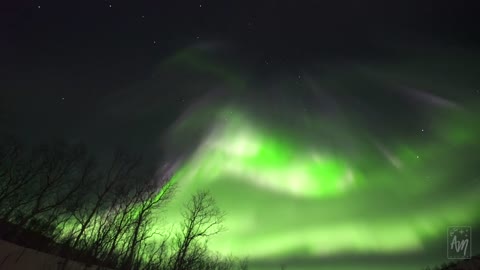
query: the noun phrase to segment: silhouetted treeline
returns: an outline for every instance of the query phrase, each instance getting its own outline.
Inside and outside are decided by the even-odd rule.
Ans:
[[[141,159],[117,152],[109,163],[100,162],[87,153],[86,146],[57,143],[31,148],[27,148],[13,140],[0,144],[0,237],[5,240],[63,257],[67,266],[68,260],[75,260],[90,265],[114,269],[171,269],[175,270],[216,269],[247,269],[247,263],[233,258],[226,258],[209,252],[206,239],[222,230],[223,213],[218,209],[208,192],[198,192],[184,208],[184,222],[180,231],[157,231],[159,223],[164,222],[160,210],[174,194],[174,187],[168,180],[154,177],[155,171],[142,165]]]
[[[448,262],[450,263],[444,263],[438,266],[425,268],[425,270],[465,270],[476,269],[480,269],[480,255],[476,255],[468,259],[453,261]]]

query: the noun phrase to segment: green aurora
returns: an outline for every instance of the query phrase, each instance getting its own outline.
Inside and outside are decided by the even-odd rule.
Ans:
[[[179,186],[174,198],[163,215],[172,225],[181,223],[180,209],[195,191],[206,189],[210,191],[221,209],[227,213],[225,224],[227,230],[209,240],[209,248],[220,253],[248,257],[255,260],[310,256],[316,258],[338,257],[346,254],[364,256],[388,256],[398,254],[427,254],[432,244],[442,247],[435,249],[444,251],[447,227],[455,225],[477,226],[480,219],[480,178],[477,173],[480,160],[474,153],[480,151],[480,122],[476,116],[480,115],[479,104],[466,101],[459,107],[433,106],[424,113],[432,119],[425,128],[417,131],[421,136],[406,136],[402,139],[388,136],[379,140],[374,131],[368,129],[362,119],[352,114],[349,121],[326,117],[320,113],[288,110],[279,117],[268,117],[268,106],[276,106],[271,101],[253,102],[266,110],[249,107],[240,102],[209,102],[196,106],[181,118],[170,131],[168,144],[173,147],[191,143],[187,138],[194,138],[194,145],[177,160],[171,182]],[[189,54],[196,55],[195,51],[188,51],[168,62],[189,66],[196,72],[208,74],[227,84],[246,85],[233,75],[206,63],[207,70],[202,70],[199,56],[189,58]],[[447,254],[424,260],[423,266],[427,263],[436,264],[444,260]]]
[[[451,143],[441,147],[434,141],[417,146],[400,145],[393,153],[402,164],[401,168],[379,161],[373,152],[365,154],[359,166],[347,156],[329,153],[326,149],[310,147],[278,138],[274,134],[253,125],[240,112],[235,112],[229,121],[212,129],[211,133],[173,176],[172,180],[180,186],[174,200],[181,202],[185,200],[197,189],[210,189],[221,209],[228,213],[227,224],[228,230],[211,240],[210,245],[214,250],[244,256],[277,256],[296,251],[306,250],[313,255],[328,255],[343,252],[372,252],[389,253],[403,251],[422,250],[424,242],[445,236],[445,228],[454,224],[473,224],[478,218],[480,181],[459,181],[455,184],[449,183],[455,174],[455,165],[448,166],[449,158],[455,151],[451,146],[460,148],[471,146],[478,130],[465,130],[461,127],[453,127],[444,133],[444,140]]]

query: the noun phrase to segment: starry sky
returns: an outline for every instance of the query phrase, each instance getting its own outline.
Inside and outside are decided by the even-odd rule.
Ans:
[[[377,262],[392,266],[394,261],[402,269],[413,269],[446,261],[445,236],[449,225],[468,225],[479,231],[480,175],[478,171],[480,143],[480,37],[477,33],[475,7],[466,1],[167,1],[116,1],[112,0],[62,1],[33,0],[0,3],[0,116],[2,135],[11,134],[33,143],[57,139],[85,143],[100,155],[108,154],[118,145],[143,155],[181,187],[168,215],[175,222],[178,207],[197,189],[208,188],[228,215],[226,223],[229,230],[211,242],[212,248],[221,252],[250,257],[258,269],[277,269],[280,263],[316,269],[320,261],[327,268],[349,269]]]

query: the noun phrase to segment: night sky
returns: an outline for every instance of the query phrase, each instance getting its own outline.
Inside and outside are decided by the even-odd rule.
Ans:
[[[476,7],[467,1],[159,1],[64,1],[30,0],[26,1],[5,1],[0,6],[0,125],[2,135],[14,135],[27,142],[38,143],[57,139],[84,143],[100,155],[107,155],[119,146],[144,156],[159,167],[160,175],[169,176],[181,187],[167,214],[173,223],[178,217],[176,208],[198,189],[208,188],[228,215],[226,223],[229,230],[211,241],[211,248],[224,253],[250,257],[258,269],[276,268],[283,263],[294,269],[298,267],[357,269],[359,265],[378,264],[412,270],[446,261],[445,239],[448,226],[464,225],[473,227],[473,238],[480,234],[480,165],[480,37]],[[472,249],[479,252],[480,244]]]

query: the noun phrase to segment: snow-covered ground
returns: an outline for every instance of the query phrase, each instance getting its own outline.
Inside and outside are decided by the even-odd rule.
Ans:
[[[1,240],[0,241],[0,269],[17,270],[51,270],[62,269],[64,258],[59,257],[20,246]],[[91,266],[87,267],[81,263],[73,261],[69,261],[65,270],[90,270],[97,269],[97,266]]]

